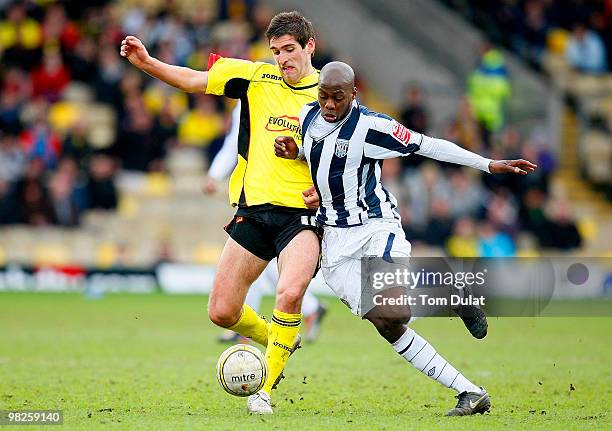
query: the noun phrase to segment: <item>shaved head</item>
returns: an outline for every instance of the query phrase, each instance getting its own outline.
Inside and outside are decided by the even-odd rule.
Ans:
[[[339,61],[335,61],[329,63],[322,68],[320,72],[319,84],[326,86],[349,86],[353,89],[354,85],[355,77],[353,69],[347,64]]]
[[[329,122],[336,122],[347,116],[351,109],[352,103],[356,96],[355,79],[355,75],[353,69],[346,63],[334,61],[327,64],[321,69],[319,79],[319,88],[318,99],[323,118]]]

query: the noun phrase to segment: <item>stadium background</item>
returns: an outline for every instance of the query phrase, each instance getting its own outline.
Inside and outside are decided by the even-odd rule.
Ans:
[[[156,300],[160,309],[172,304],[185,310],[185,321],[197,326],[206,320],[203,303],[196,309],[190,300],[108,298],[86,306],[79,297],[100,298],[109,292],[183,292],[207,292],[214,273],[214,267],[226,237],[221,228],[232,215],[223,183],[214,196],[201,193],[208,166],[228,129],[232,101],[201,94],[186,95],[144,75],[119,56],[119,43],[126,33],[140,36],[151,54],[164,61],[204,70],[210,51],[226,56],[270,61],[264,30],[276,10],[300,9],[314,22],[318,35],[314,64],[318,69],[333,58],[349,62],[357,71],[360,102],[396,117],[410,128],[450,140],[468,149],[496,158],[524,157],[539,164],[538,172],[525,178],[488,177],[472,171],[413,158],[385,162],[384,183],[399,199],[405,229],[417,256],[610,256],[612,232],[612,73],[612,1],[505,0],[496,2],[459,0],[355,1],[234,0],[114,1],[0,1],[0,291],[73,291],[63,304],[56,296],[3,294],[5,327],[14,330],[13,342],[34,333],[64,309],[73,316],[62,321],[66,328],[81,324],[92,306],[100,319],[114,319],[129,305],[146,309]],[[588,55],[584,44],[569,61],[568,52],[575,42],[578,23],[587,25]],[[609,297],[612,283],[608,280],[583,296]],[[360,345],[356,332],[340,325],[345,336]],[[163,330],[150,320],[151,330],[165,340]],[[608,319],[603,326],[593,324],[593,334],[610,327]],[[187,323],[177,324],[174,330],[187,331]],[[557,334],[552,325],[543,334]],[[218,351],[209,354],[212,367]],[[595,349],[594,360],[604,362]]]

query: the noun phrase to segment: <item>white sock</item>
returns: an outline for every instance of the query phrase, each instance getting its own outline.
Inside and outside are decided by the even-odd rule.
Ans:
[[[316,312],[317,312],[319,306],[319,302],[315,295],[308,290],[306,291],[303,298],[301,311],[303,316],[308,316]]]
[[[455,389],[459,393],[466,392],[481,392],[480,388],[472,383],[467,379],[442,357],[437,352],[429,343],[416,333],[411,328],[407,328],[405,333],[392,345],[396,352],[402,356],[416,368],[424,374],[436,381],[449,388]]]

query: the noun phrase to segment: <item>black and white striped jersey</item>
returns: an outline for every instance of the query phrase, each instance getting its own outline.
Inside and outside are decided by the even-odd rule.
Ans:
[[[388,192],[381,183],[382,160],[415,153],[438,160],[459,164],[488,172],[491,160],[464,149],[446,140],[430,137],[410,130],[388,116],[370,111],[354,102],[350,112],[346,117],[335,123],[328,123],[321,117],[318,103],[314,102],[305,106],[301,111],[300,120],[304,155],[309,165],[313,182],[320,197],[320,204],[316,221],[326,226],[347,227],[359,225],[372,218],[381,219],[400,220],[395,197]]]
[[[313,181],[320,198],[320,206],[316,220],[323,225],[346,227],[359,225],[371,218],[378,218],[399,220],[400,216],[396,210],[397,200],[383,186],[380,180],[381,176],[382,160],[410,154],[418,150],[424,135],[409,130],[388,116],[373,112],[354,102],[349,115],[337,123],[328,123],[319,115],[320,109],[317,103],[307,105],[303,108],[300,118],[302,127],[304,156],[309,164]]]

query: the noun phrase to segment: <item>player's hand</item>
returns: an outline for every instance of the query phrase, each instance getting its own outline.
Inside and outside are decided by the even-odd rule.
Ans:
[[[537,169],[537,165],[529,161],[522,159],[518,159],[516,160],[494,160],[489,163],[489,171],[493,174],[498,174],[509,173],[522,175],[526,175],[531,172],[533,172]]]
[[[312,186],[306,190],[302,192],[303,196],[303,200],[308,209],[314,210],[318,209],[320,201],[319,196],[314,186]]]
[[[274,150],[277,157],[288,159],[296,159],[298,155],[299,151],[298,147],[296,143],[292,137],[286,136],[280,136],[275,139]]]
[[[217,181],[211,177],[207,177],[203,185],[202,189],[204,193],[208,195],[212,195],[216,193],[218,186]]]
[[[141,41],[137,38],[133,36],[127,36],[121,43],[120,54],[122,57],[126,57],[132,64],[140,69],[142,69],[144,66],[151,58],[148,52]]]

